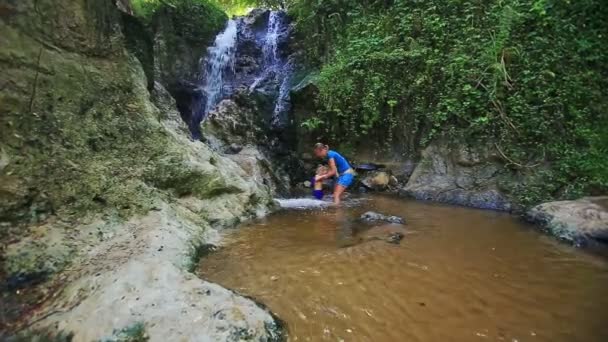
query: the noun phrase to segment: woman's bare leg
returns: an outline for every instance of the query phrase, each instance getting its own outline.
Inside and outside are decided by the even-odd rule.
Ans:
[[[336,185],[334,189],[333,197],[334,203],[335,204],[337,205],[340,204],[341,200],[341,196],[346,189],[347,188],[341,185]]]

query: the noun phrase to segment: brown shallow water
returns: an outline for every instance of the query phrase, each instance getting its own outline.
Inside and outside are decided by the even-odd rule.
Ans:
[[[608,262],[605,258],[589,254],[558,242],[522,224],[514,217],[501,213],[407,201],[390,197],[373,196],[350,208],[301,211],[282,211],[263,220],[247,224],[227,235],[227,246],[201,260],[199,274],[204,278],[253,297],[265,304],[287,323],[290,341],[565,341],[608,341]],[[359,242],[359,236],[370,236],[369,226],[357,222],[355,218],[367,209],[407,217],[407,234],[399,246],[376,240]]]

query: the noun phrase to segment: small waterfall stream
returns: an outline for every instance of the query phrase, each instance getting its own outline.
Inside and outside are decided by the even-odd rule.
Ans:
[[[268,30],[264,47],[264,52],[268,67],[276,73],[277,80],[280,85],[278,95],[275,104],[273,115],[272,126],[276,127],[280,127],[283,118],[281,117],[289,108],[289,98],[290,78],[292,70],[291,64],[283,60],[280,60],[278,56],[278,42],[280,31],[284,26],[283,19],[279,12],[274,11],[270,13],[268,25]]]
[[[229,84],[228,81],[230,76],[234,75],[237,34],[237,24],[235,20],[229,20],[226,29],[217,36],[215,40],[214,45],[208,48],[207,57],[204,64],[205,70],[203,79],[204,81],[202,89],[205,95],[205,104],[202,108],[203,112],[201,118],[203,120],[208,112],[214,109],[221,99],[229,94],[230,89],[226,89]]]
[[[267,32],[264,43],[263,50],[265,62],[266,66],[273,68],[277,66],[278,62],[278,44],[279,32],[281,29],[281,19],[278,12],[272,11],[269,15]]]
[[[282,12],[276,11],[271,11],[269,15],[267,29],[262,49],[263,53],[264,69],[260,75],[256,78],[249,88],[250,91],[254,91],[262,82],[270,77],[274,77],[279,85],[278,93],[273,112],[271,125],[274,127],[280,127],[282,122],[282,114],[286,113],[289,109],[289,93],[292,69],[291,63],[289,63],[279,56],[279,40],[281,32],[286,26]]]
[[[281,83],[273,114],[273,119],[272,126],[279,128],[283,126],[285,119],[284,115],[290,110],[291,103],[289,97],[289,93],[291,86],[291,76],[293,71],[293,67],[291,63],[287,62],[284,66],[281,75],[282,80]]]
[[[281,50],[281,39],[285,39],[288,35],[288,19],[283,11],[269,11],[264,15],[259,17],[265,19],[265,25],[260,27],[244,17],[229,20],[225,30],[217,35],[214,44],[207,49],[206,57],[201,65],[201,78],[199,82],[200,100],[193,114],[194,119],[191,127],[194,139],[200,139],[199,124],[205,120],[209,112],[213,111],[222,100],[231,97],[237,88],[244,87],[251,93],[258,92],[271,97],[274,108],[268,108],[268,113],[272,112],[271,126],[275,128],[281,127],[286,114],[289,110],[289,94],[291,75],[293,68]],[[254,58],[258,60],[256,68],[251,72],[242,71],[236,66],[244,55],[248,59]],[[250,51],[252,45],[258,51],[257,56]]]
[[[269,15],[267,28],[263,42],[262,50],[263,56],[263,69],[260,75],[258,75],[249,87],[250,92],[254,91],[259,86],[261,82],[268,78],[271,73],[276,73],[280,67],[280,62],[278,56],[278,40],[281,27],[281,22],[279,12],[273,11]]]

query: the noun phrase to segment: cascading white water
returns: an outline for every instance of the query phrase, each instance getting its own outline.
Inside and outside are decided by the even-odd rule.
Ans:
[[[271,74],[274,74],[279,85],[279,93],[276,99],[273,115],[272,125],[279,125],[281,120],[280,116],[288,110],[289,102],[290,75],[292,70],[291,63],[286,63],[280,58],[279,53],[278,41],[280,37],[281,31],[284,27],[283,19],[280,12],[276,11],[271,11],[269,15],[267,29],[262,49],[264,65],[264,70],[262,74],[256,78],[250,87],[250,91],[255,90],[257,86]]]
[[[251,92],[258,91],[266,95],[271,95],[277,90],[273,105],[274,109],[271,123],[275,128],[283,125],[284,114],[289,111],[289,99],[290,77],[293,71],[293,67],[282,54],[281,43],[286,39],[289,32],[288,21],[284,12],[278,11],[269,11],[267,18],[267,23],[265,28],[253,26],[246,18],[238,18],[229,21],[224,31],[218,34],[213,45],[207,49],[206,58],[202,64],[198,89],[201,95],[192,107],[192,116],[189,123],[194,139],[201,138],[200,125],[222,100],[231,96],[235,90],[243,86],[248,87]],[[256,69],[246,69],[252,59],[259,63]],[[261,51],[261,56],[251,52],[252,48]],[[254,46],[248,45],[253,42]]]
[[[291,86],[291,82],[292,66],[289,62],[284,65],[281,75],[281,79],[282,78],[278,96],[277,97],[273,114],[273,125],[280,126],[282,120],[281,115],[287,112],[290,108],[289,93]]]
[[[205,69],[203,91],[206,98],[204,109],[201,119],[204,120],[204,116],[216,106],[221,100],[225,94],[226,81],[229,76],[234,74],[236,54],[237,28],[237,24],[235,20],[229,20],[226,29],[216,37],[214,44],[208,48],[207,55],[205,62]]]
[[[251,91],[255,90],[260,83],[268,77],[269,73],[274,72],[280,72],[280,62],[278,56],[278,40],[281,28],[281,20],[279,12],[271,11],[269,15],[266,34],[262,45],[263,61],[263,72],[257,77],[255,79],[249,88]]]
[[[281,28],[281,19],[278,12],[274,11],[270,11],[268,22],[268,27],[263,48],[263,52],[266,66],[273,68],[277,66],[278,62],[278,40]]]

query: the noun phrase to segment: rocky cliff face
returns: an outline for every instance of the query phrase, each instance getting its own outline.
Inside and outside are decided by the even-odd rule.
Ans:
[[[0,5],[0,65],[2,69],[0,109],[0,217],[2,252],[3,304],[20,299],[14,294],[33,280],[45,282],[27,290],[37,294],[26,310],[41,302],[47,303],[33,312],[38,328],[57,327],[75,332],[76,341],[98,339],[138,322],[149,330],[151,340],[176,339],[181,335],[213,340],[237,340],[245,335],[255,339],[270,340],[276,337],[274,318],[250,301],[192,276],[187,271],[197,247],[206,240],[212,240],[216,229],[263,214],[271,201],[272,187],[261,179],[250,179],[250,173],[262,173],[263,157],[254,159],[245,168],[201,143],[191,141],[187,128],[180,119],[173,99],[161,82],[151,82],[140,57],[131,48],[123,13],[110,1],[70,0],[58,1],[11,1]],[[2,319],[3,328],[15,327],[22,312],[8,308]],[[213,314],[225,309],[226,315]]]

